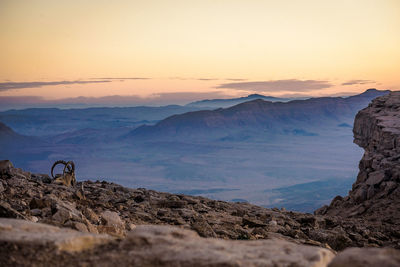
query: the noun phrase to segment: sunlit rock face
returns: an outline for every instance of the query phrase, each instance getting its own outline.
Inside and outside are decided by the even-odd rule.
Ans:
[[[400,92],[392,92],[391,94],[377,98],[366,108],[360,111],[355,118],[354,127],[354,142],[365,150],[364,155],[359,164],[359,173],[357,179],[347,197],[343,198],[338,197],[334,199],[329,207],[324,207],[315,212],[319,214],[336,215],[344,217],[360,217],[367,218],[372,222],[376,222],[377,224],[386,223],[393,225],[394,229],[398,229],[400,220],[400,135]]]

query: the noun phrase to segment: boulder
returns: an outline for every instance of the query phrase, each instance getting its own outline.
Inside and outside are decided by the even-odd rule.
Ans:
[[[395,249],[387,248],[348,248],[342,252],[337,255],[329,265],[329,267],[363,267],[368,266],[391,267],[395,267],[400,266],[400,251]]]
[[[60,200],[56,200],[52,205],[52,210],[56,211],[55,212],[52,217],[52,221],[53,220],[63,225],[66,221],[71,220],[79,222],[83,222],[83,216],[81,212],[76,209],[74,204],[67,202],[62,201]]]
[[[0,243],[12,244],[21,247],[45,247],[54,247],[55,251],[78,252],[88,249],[94,248],[95,246],[107,243],[113,240],[109,235],[98,235],[80,232],[66,228],[61,228],[44,224],[31,222],[22,220],[12,219],[0,218]]]
[[[14,167],[11,161],[7,160],[1,160],[0,163],[0,174],[5,174],[10,173],[10,172]]]
[[[118,237],[123,237],[125,234],[125,227],[124,223],[116,212],[110,211],[106,211],[102,212],[100,216],[101,218],[102,224],[97,227],[100,233],[105,233]]]
[[[381,170],[382,171],[377,171],[373,172],[368,175],[368,179],[366,180],[366,184],[371,186],[379,184],[385,179],[385,171]]]
[[[334,256],[332,252],[326,249],[322,248],[296,244],[281,240],[276,239],[266,240],[242,241],[227,240],[211,238],[201,238],[194,231],[181,229],[176,227],[166,226],[143,225],[135,227],[137,228],[128,234],[126,239],[121,242],[120,249],[128,251],[129,259],[129,263],[138,266],[300,266],[326,266]]]
[[[0,200],[0,217],[9,218],[13,218],[26,219],[26,217],[19,212],[13,208],[12,208],[10,204],[6,202]]]
[[[108,226],[123,227],[124,224],[117,212],[109,211],[108,210],[101,213],[101,219],[104,220],[105,224]]]
[[[38,181],[43,183],[47,183],[47,184],[51,183],[52,180],[50,176],[46,174],[32,174],[32,176],[31,176],[33,180]]]

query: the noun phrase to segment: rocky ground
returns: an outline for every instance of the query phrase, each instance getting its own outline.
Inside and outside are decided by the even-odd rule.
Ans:
[[[3,171],[0,181],[0,217],[19,218],[31,221],[71,228],[82,232],[99,233],[104,233],[123,238],[127,232],[142,224],[173,225],[196,231],[201,237],[213,237],[240,240],[278,238],[298,243],[313,245],[332,249],[337,251],[349,247],[362,247],[369,246],[373,247],[388,246],[400,248],[400,232],[394,232],[392,225],[385,224],[378,228],[376,224],[370,224],[356,218],[346,219],[336,216],[324,216],[299,213],[274,209],[268,209],[245,203],[231,203],[184,195],[177,195],[142,189],[129,189],[113,183],[87,181],[78,183],[72,187],[67,187],[52,183],[47,175],[32,174],[10,166],[9,170]]]
[[[325,266],[334,257],[335,253],[349,247],[376,247],[387,246],[399,249],[399,234],[387,224],[380,228],[361,219],[333,216],[305,214],[275,209],[266,209],[246,203],[231,203],[184,195],[176,195],[143,189],[131,189],[107,182],[80,182],[71,188],[51,183],[47,175],[32,174],[10,166],[10,162],[3,162],[0,181],[0,217],[22,219],[20,220],[0,219],[0,261],[7,265],[28,266],[33,264],[37,266],[57,265],[62,266],[108,266],[113,264],[144,266]],[[398,250],[374,251],[374,253],[383,253],[388,260],[397,263]],[[363,253],[356,251],[361,261]],[[56,226],[63,228],[45,228]],[[39,232],[38,225],[42,225]]]
[[[336,197],[331,204],[316,211],[316,215],[299,213],[275,209],[268,209],[245,203],[231,203],[184,195],[177,195],[142,189],[129,189],[113,183],[94,181],[79,182],[75,186],[67,187],[53,183],[48,175],[30,173],[14,167],[10,161],[0,161],[0,217],[13,219],[0,219],[0,265],[35,265],[40,266],[53,265],[108,266],[112,264],[146,266],[325,266],[334,258],[329,266],[364,266],[377,260],[381,266],[400,266],[400,260],[400,188],[400,93],[393,93],[388,96],[380,97],[357,115],[354,128],[355,142],[365,149],[365,154],[360,163],[360,173],[348,197]],[[370,247],[362,249],[355,249],[349,247]],[[383,249],[378,247],[392,247]]]

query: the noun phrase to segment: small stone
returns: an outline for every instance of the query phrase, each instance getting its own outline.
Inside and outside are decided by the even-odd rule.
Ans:
[[[367,189],[366,185],[363,184],[363,185],[356,189],[352,195],[355,201],[359,203],[367,199]]]
[[[254,218],[244,217],[243,217],[242,221],[242,225],[246,225],[250,227],[263,227],[267,225],[263,222],[259,220]]]
[[[205,219],[200,217],[201,218],[195,218],[195,221],[192,223],[191,228],[197,232],[200,236],[205,237],[217,237],[214,231],[210,225],[209,225]]]
[[[52,217],[52,219],[62,224],[69,220],[73,220],[75,221],[82,222],[83,220],[83,216],[81,212],[77,210],[73,204],[59,200],[52,205],[56,212]]]
[[[121,219],[118,213],[110,211],[105,211],[100,214],[103,224],[104,225],[100,225],[96,228],[102,233],[106,233],[114,236],[121,237],[125,235],[125,228],[124,223]]]
[[[372,186],[378,184],[380,184],[385,178],[385,172],[383,171],[375,171],[377,172],[373,172],[368,175],[368,179],[366,180],[366,184]]]
[[[277,226],[277,222],[275,220],[271,220],[269,223],[270,226]]]
[[[37,181],[40,182],[48,184],[50,184],[52,180],[49,175],[45,174],[32,174],[31,177],[32,179]]]
[[[85,200],[87,198],[83,195],[85,194],[80,190],[77,190],[74,195],[77,199],[81,200]]]
[[[15,190],[11,187],[7,187],[6,192],[8,194],[12,196],[15,195]]]
[[[367,199],[371,199],[376,193],[376,191],[374,187],[375,186],[370,186],[367,191]]]
[[[12,208],[10,204],[6,202],[0,201],[0,217],[9,218],[17,218],[22,219],[26,217],[22,215],[22,214],[13,208]]]
[[[42,212],[40,209],[33,209],[31,210],[30,211],[31,215],[34,216],[40,216]]]
[[[96,226],[92,224],[90,222],[86,224],[86,226],[89,232],[91,233],[98,234],[99,232]]]
[[[80,222],[76,222],[70,221],[66,223],[65,222],[64,226],[67,226],[79,231],[80,232],[88,233],[89,232],[88,229],[85,224],[84,224]]]
[[[96,224],[98,224],[100,222],[100,218],[99,217],[93,210],[88,207],[83,210],[84,217],[85,216],[91,223]]]
[[[46,207],[49,203],[46,202],[42,199],[36,198],[34,198],[30,201],[29,206],[32,209],[41,209]]]
[[[109,226],[113,226],[120,227],[124,225],[124,224],[119,215],[118,214],[118,213],[110,211],[105,211],[101,213],[101,217],[103,221],[104,220],[106,225]]]

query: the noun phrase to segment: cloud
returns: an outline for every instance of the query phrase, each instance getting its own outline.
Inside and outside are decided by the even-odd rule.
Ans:
[[[120,77],[122,78],[116,77],[102,77],[100,78],[92,78],[90,79],[101,80],[148,80],[153,78],[145,77]]]
[[[14,89],[33,88],[41,87],[46,86],[65,85],[74,84],[78,84],[99,83],[103,83],[112,82],[108,80],[102,80],[86,81],[82,81],[76,80],[78,81],[62,81],[42,82],[6,82],[0,83],[0,91],[5,91]]]
[[[278,92],[282,91],[299,92],[304,92],[331,87],[334,86],[327,81],[313,80],[306,80],[288,79],[286,80],[277,80],[263,81],[247,82],[225,83],[219,85],[215,88],[224,88],[240,90],[244,90],[264,92]]]
[[[220,91],[213,91],[211,92],[179,92],[161,93],[152,95],[151,98],[156,99],[167,102],[179,101],[180,102],[189,102],[197,100],[201,100],[211,98],[228,98],[232,97]]]
[[[53,101],[55,103],[67,103],[102,104],[117,104],[126,105],[130,104],[135,105],[140,105],[147,104],[151,105],[156,104],[178,104],[185,103],[200,99],[204,99],[210,97],[228,97],[228,96],[219,91],[214,91],[212,92],[180,92],[158,93],[153,94],[146,97],[142,97],[137,95],[117,95],[98,97],[78,97],[61,99]]]
[[[215,78],[201,78],[185,77],[181,77],[175,76],[177,77],[170,77],[167,79],[174,80],[190,80],[207,81],[212,81],[219,80],[221,79]]]
[[[235,78],[227,78],[224,80],[231,81],[246,81],[249,79]]]
[[[213,91],[211,92],[206,92],[202,93],[196,92],[182,92],[160,93],[151,95],[147,97],[143,97],[135,95],[117,95],[98,97],[78,97],[50,100],[36,96],[0,96],[0,110],[6,110],[14,108],[43,107],[78,107],[82,108],[86,107],[103,106],[138,106],[143,105],[154,106],[176,104],[186,104],[193,101],[211,98],[228,98],[232,96],[227,95],[220,91]]]
[[[224,78],[226,79],[220,78],[201,78],[185,77],[181,77],[175,76],[177,77],[170,77],[167,79],[176,80],[190,80],[207,81],[215,81],[219,80],[234,81],[245,81],[249,79],[235,78]]]
[[[42,103],[45,101],[44,98],[37,96],[0,96],[0,103],[1,105],[6,104],[15,104],[34,103]]]
[[[349,92],[343,91],[345,92],[339,92],[328,94],[325,96],[336,97],[344,97],[353,96],[357,94],[359,94],[359,92]]]
[[[204,81],[213,81],[218,80],[220,79],[212,78],[199,78],[195,80]]]
[[[359,85],[367,84],[376,83],[376,81],[370,80],[350,80],[341,84],[343,86],[352,85],[361,84]]]
[[[177,77],[170,77],[167,79],[174,80],[190,80],[190,78],[181,77],[175,76]]]

